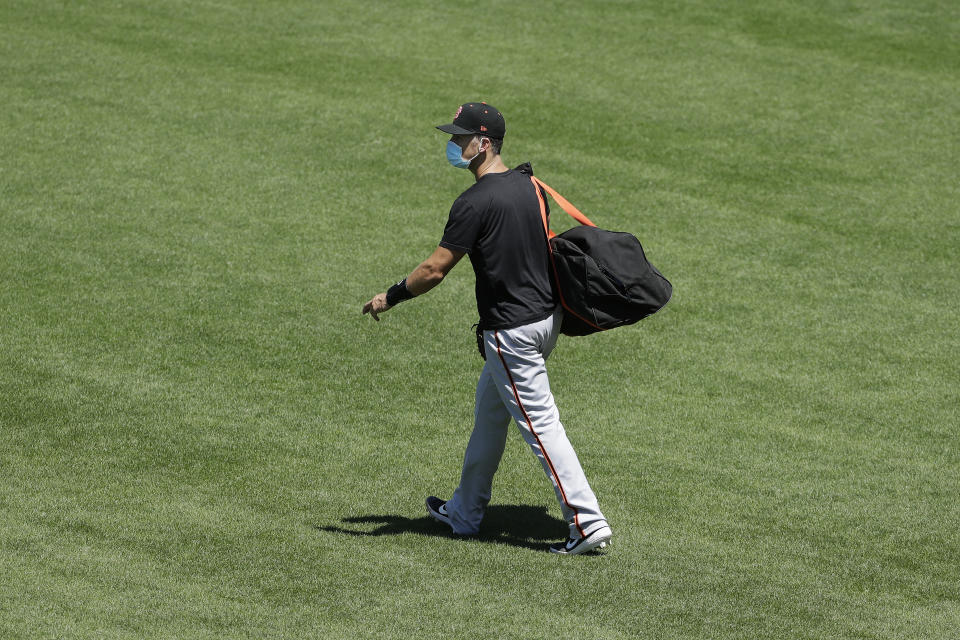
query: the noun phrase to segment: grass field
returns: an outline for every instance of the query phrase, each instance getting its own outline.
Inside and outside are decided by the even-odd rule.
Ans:
[[[960,9],[954,1],[879,0],[488,3],[247,1],[75,2],[4,0],[0,6],[0,311],[0,638],[770,638],[955,639],[960,637],[960,262],[960,73]],[[465,262],[436,290],[373,321],[360,315],[361,304],[407,273],[437,245],[450,204],[472,178],[447,166],[440,132],[460,102],[480,99],[498,106],[507,118],[506,163],[525,162],[603,227],[634,232],[676,289],[668,308],[633,327],[561,342],[551,360],[551,381],[567,429],[616,534],[612,550],[596,557],[562,558],[544,552],[565,534],[551,487],[516,431],[512,431],[481,537],[454,540],[424,514],[424,497],[452,493],[471,424],[475,378],[473,274]]]

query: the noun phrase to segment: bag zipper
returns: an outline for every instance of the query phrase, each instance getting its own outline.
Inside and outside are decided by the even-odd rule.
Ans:
[[[620,279],[612,273],[601,263],[597,263],[597,265],[600,270],[614,285],[622,295],[626,296],[627,294],[626,287]]]

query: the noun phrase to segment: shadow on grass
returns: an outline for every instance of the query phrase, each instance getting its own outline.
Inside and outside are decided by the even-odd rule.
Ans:
[[[379,525],[374,528],[348,528],[337,526],[313,526],[320,531],[366,537],[373,537],[411,533],[423,535],[489,543],[504,544],[545,552],[551,543],[566,538],[567,526],[564,521],[548,514],[546,507],[539,507],[519,505],[493,505],[488,508],[478,536],[456,536],[450,531],[449,527],[429,517],[411,518],[399,515],[372,515],[343,518],[342,523],[354,525]]]

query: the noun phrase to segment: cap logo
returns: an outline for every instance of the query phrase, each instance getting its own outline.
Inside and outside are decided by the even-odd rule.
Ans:
[[[463,109],[462,104],[457,110],[454,117],[454,120],[459,117]]]
[[[486,126],[481,125],[480,128],[480,130],[485,132],[486,131],[488,130]]]

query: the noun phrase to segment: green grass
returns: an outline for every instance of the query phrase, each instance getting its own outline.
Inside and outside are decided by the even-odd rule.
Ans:
[[[0,9],[0,278],[0,636],[5,638],[276,637],[381,638],[956,638],[960,633],[960,332],[958,180],[960,13],[953,3],[932,1],[686,2],[433,3],[67,2],[7,0]],[[551,380],[567,429],[617,536],[607,555],[569,560],[543,552],[565,533],[550,486],[517,433],[511,433],[485,529],[477,541],[454,540],[424,516],[423,498],[452,493],[471,424],[473,388],[480,367],[470,326],[475,320],[472,272],[462,265],[432,294],[391,311],[377,324],[360,315],[361,304],[409,271],[437,245],[449,206],[471,177],[446,165],[439,125],[466,99],[490,100],[507,118],[506,162],[532,161],[538,174],[604,227],[634,232],[676,289],[670,306],[637,326],[561,343],[551,361]]]

